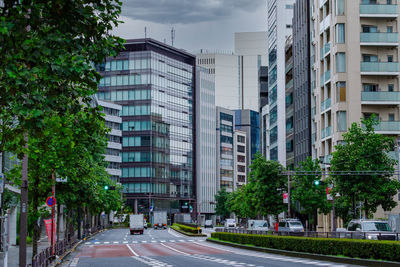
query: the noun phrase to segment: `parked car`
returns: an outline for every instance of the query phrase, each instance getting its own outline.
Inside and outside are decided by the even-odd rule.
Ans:
[[[267,221],[263,220],[249,220],[248,223],[248,230],[269,231],[269,226]]]
[[[351,238],[363,239],[376,240],[396,240],[396,234],[392,230],[388,222],[389,221],[374,220],[370,220],[359,219],[355,220],[351,220],[347,228],[346,237]]]
[[[204,228],[213,228],[212,220],[206,220],[205,223]]]
[[[280,222],[279,221],[278,228],[278,232],[304,232],[304,228],[302,224],[299,220],[295,219],[287,219]]]
[[[226,219],[224,227],[225,226],[227,228],[236,228],[236,223],[235,219]]]

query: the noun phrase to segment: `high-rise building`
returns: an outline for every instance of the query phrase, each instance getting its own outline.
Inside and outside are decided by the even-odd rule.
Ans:
[[[247,149],[246,162],[247,166],[250,166],[252,160],[257,152],[260,152],[260,139],[259,116],[259,112],[247,109],[246,109],[244,110],[235,110],[235,115],[234,126],[236,130],[242,131],[246,133],[246,145]],[[247,173],[249,172],[249,169],[246,169]]]
[[[104,65],[100,67],[100,73],[103,77],[100,82],[98,94],[99,100],[110,101],[122,106],[121,114],[122,120],[122,161],[121,168],[122,172],[120,180],[127,203],[137,212],[147,213],[151,210],[165,210],[170,213],[189,212],[188,208],[182,211],[183,204],[187,202],[195,206],[195,136],[196,108],[195,93],[195,57],[181,50],[151,39],[126,40],[125,50],[116,57],[108,58]]]
[[[247,183],[247,159],[246,161],[247,156],[246,133],[246,132],[238,130],[234,130],[234,158],[235,166],[234,173],[236,177],[235,180],[236,180],[235,189],[239,188]]]
[[[210,52],[206,50],[202,50],[196,56],[198,65],[208,69],[209,73],[215,75],[216,99],[217,105],[228,109],[247,109],[258,110],[259,92],[259,70],[261,66],[266,66],[267,62],[267,53],[265,47],[267,40],[267,32],[241,32],[235,34],[235,49],[234,53],[218,52]]]
[[[399,1],[375,0],[352,1],[338,0],[334,1],[320,0],[313,0],[311,22],[312,40],[311,55],[315,57],[312,74],[313,93],[312,102],[315,106],[313,107],[315,138],[315,142],[313,146],[313,156],[326,163],[330,163],[331,154],[335,146],[343,140],[342,136],[353,122],[360,122],[360,118],[367,118],[374,113],[380,122],[375,128],[376,133],[388,135],[398,139],[400,132],[400,117],[399,62],[399,11],[398,7]],[[329,226],[321,219],[320,229],[328,230]],[[325,163],[324,167],[330,167]]]
[[[285,98],[285,42],[288,36],[292,34],[293,5],[296,0],[267,0],[268,34],[268,63],[269,111],[270,142],[269,153],[269,159],[274,160],[278,160],[281,164],[286,165],[286,151]]]
[[[310,32],[310,0],[297,0],[294,6],[293,25],[293,82],[293,131],[294,165],[296,166],[301,162],[311,155],[311,145],[312,141],[311,128],[311,80],[311,66],[310,45],[311,41]]]
[[[122,133],[121,129],[122,119],[120,116],[120,113],[122,109],[122,106],[109,102],[103,101],[97,101],[98,105],[102,107],[105,115],[105,125],[111,130],[108,135],[108,140],[106,152],[105,157],[105,161],[108,162],[107,171],[111,176],[112,181],[120,182],[121,172],[121,164],[122,160],[121,156],[122,144]]]
[[[216,106],[216,130],[217,134],[216,138],[217,160],[217,168],[216,172],[217,184],[217,189],[218,191],[225,187],[227,192],[234,192],[236,180],[235,182],[234,163],[235,165],[234,156],[234,132],[235,112],[231,110]]]
[[[197,92],[196,97],[196,121],[197,128],[196,141],[196,167],[196,192],[198,211],[202,214],[206,215],[215,213],[215,205],[211,204],[215,201],[215,196],[217,193],[217,180],[216,176],[217,170],[216,126],[215,88],[214,76],[205,69],[197,66],[196,77],[196,88]]]
[[[285,91],[285,107],[286,119],[285,117],[286,124],[285,128],[286,132],[286,167],[289,169],[294,169],[294,130],[293,123],[294,119],[293,82],[294,77],[293,72],[293,43],[292,36],[289,36],[286,41],[285,52],[285,66],[286,64],[285,73],[285,84],[286,82]]]

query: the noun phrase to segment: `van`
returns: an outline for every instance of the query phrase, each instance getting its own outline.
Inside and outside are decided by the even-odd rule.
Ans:
[[[248,230],[269,231],[269,226],[267,221],[263,220],[249,220],[248,223]]]
[[[236,228],[236,223],[235,219],[226,219],[225,224],[225,228]]]
[[[278,225],[278,232],[304,232],[304,228],[302,224],[299,220],[295,219],[285,219],[287,220],[282,220]]]

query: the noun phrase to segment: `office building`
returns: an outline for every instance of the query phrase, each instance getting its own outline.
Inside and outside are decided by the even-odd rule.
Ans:
[[[235,181],[236,179],[235,190],[241,187],[247,183],[247,170],[248,172],[247,162],[246,158],[247,158],[246,134],[246,132],[238,130],[234,130],[234,152],[235,166],[234,173],[236,177]]]
[[[312,40],[311,55],[315,55],[315,61],[312,72],[312,80],[315,84],[312,101],[315,105],[314,125],[315,133],[315,142],[313,146],[313,155],[325,163],[324,167],[328,168],[334,146],[343,141],[342,136],[353,122],[360,122],[361,118],[367,118],[374,113],[380,122],[375,128],[376,133],[388,135],[397,139],[400,133],[399,102],[400,97],[399,82],[399,18],[398,1],[376,0],[351,1],[339,0],[334,1],[320,0],[313,0],[311,19]],[[319,230],[329,230],[329,225],[320,215],[319,224]]]
[[[104,65],[100,67],[100,73],[103,77],[100,82],[98,94],[99,100],[112,102],[122,106],[121,114],[122,120],[122,151],[121,176],[120,180],[127,203],[136,212],[149,213],[150,210],[165,210],[171,213],[190,212],[185,203],[195,207],[195,143],[196,123],[195,86],[195,57],[181,50],[151,39],[128,40],[125,44],[125,50],[115,57],[108,58]]]
[[[105,161],[108,162],[107,171],[111,176],[112,181],[120,182],[121,172],[121,166],[122,160],[121,156],[122,146],[122,133],[121,129],[122,119],[120,116],[120,113],[122,109],[122,106],[109,102],[101,101],[97,101],[98,105],[102,107],[105,115],[105,124],[110,130],[108,136],[108,140],[105,157]]]
[[[196,77],[196,88],[197,92],[196,97],[196,114],[198,114],[196,118],[197,131],[196,138],[196,167],[197,165],[196,174],[196,193],[199,213],[207,215],[215,213],[215,204],[211,204],[215,201],[215,196],[217,193],[217,179],[216,177],[217,169],[216,126],[215,88],[214,76],[205,69],[197,66]]]
[[[260,139],[259,116],[259,112],[247,109],[245,110],[235,110],[235,117],[234,126],[236,130],[242,131],[246,133],[246,145],[247,149],[246,162],[247,166],[250,166],[252,160],[257,152],[260,152]],[[247,169],[248,174],[249,169]]]
[[[270,147],[269,139],[270,135],[269,134],[269,105],[265,105],[261,108],[260,117],[260,146],[261,152],[267,160],[270,160],[269,153],[269,145]]]
[[[286,133],[286,165],[287,169],[294,170],[294,130],[293,123],[294,119],[293,82],[293,47],[292,36],[289,36],[286,41],[285,52],[285,66],[286,64],[285,73],[285,107],[286,119],[285,117],[286,125],[285,129]]]
[[[303,161],[308,157],[312,155],[311,150],[312,135],[311,128],[311,95],[312,91],[311,86],[311,74],[310,35],[310,0],[297,0],[294,6],[293,25],[293,67],[292,71],[293,75],[293,138],[294,142],[293,146],[294,152],[294,166],[298,166],[299,163]],[[315,60],[315,55],[312,59]]]
[[[296,0],[267,0],[268,40],[267,39],[268,54],[268,84],[270,132],[269,133],[270,137],[269,140],[270,144],[269,151],[269,159],[278,161],[285,166],[286,164],[286,151],[285,98],[285,44],[287,37],[292,34],[293,5]]]
[[[227,192],[233,192],[235,188],[235,176],[234,171],[235,167],[234,154],[234,132],[235,112],[231,110],[216,106],[216,128],[217,136],[216,140],[217,158],[217,169],[216,173],[217,183],[217,192],[223,188],[225,188]]]

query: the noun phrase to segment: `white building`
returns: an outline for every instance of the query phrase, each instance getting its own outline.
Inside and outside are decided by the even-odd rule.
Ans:
[[[235,130],[234,135],[234,151],[235,165],[234,169],[235,179],[235,189],[239,188],[247,183],[247,162],[246,158],[247,153],[246,138],[246,132],[238,130]]]
[[[196,104],[196,123],[197,127],[196,136],[196,181],[196,187],[197,205],[198,211],[202,214],[211,214],[215,212],[215,205],[209,204],[215,201],[215,195],[217,194],[216,161],[217,152],[216,149],[216,123],[215,90],[214,75],[208,73],[206,69],[197,66],[196,77]]]
[[[268,76],[269,98],[270,134],[270,144],[269,159],[274,160],[278,160],[281,164],[286,165],[286,144],[285,115],[285,43],[286,39],[292,32],[293,5],[296,0],[267,0],[268,8],[268,41],[268,53],[269,74]]]
[[[103,101],[98,101],[98,105],[103,107],[103,112],[105,115],[105,123],[107,127],[111,129],[108,138],[109,140],[107,146],[106,152],[105,159],[109,164],[106,169],[109,174],[114,181],[119,182],[119,178],[121,177],[121,170],[120,166],[122,161],[121,154],[122,146],[121,141],[122,137],[122,133],[121,129],[122,119],[120,116],[120,111],[122,110],[122,106],[115,104]]]
[[[219,52],[210,52],[206,50],[202,50],[196,56],[198,65],[207,69],[209,73],[215,76],[216,100],[217,105],[231,110],[246,109],[258,110],[259,88],[258,89],[259,70],[260,66],[265,66],[267,63],[267,51],[265,47],[267,40],[267,32],[242,32],[240,33],[235,33],[235,53]]]

